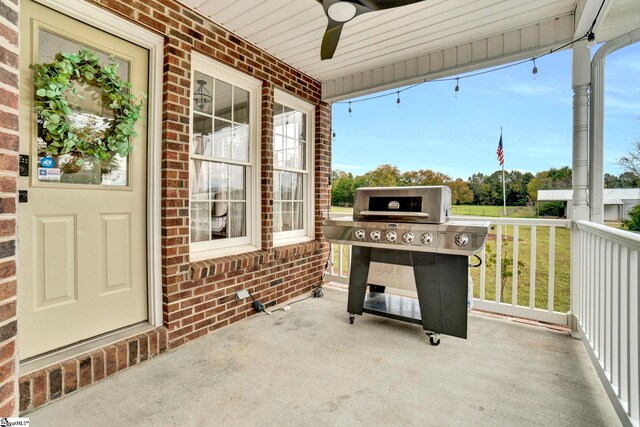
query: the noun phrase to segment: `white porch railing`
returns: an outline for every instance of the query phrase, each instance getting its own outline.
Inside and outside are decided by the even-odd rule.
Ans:
[[[603,383],[616,409],[624,422],[627,417],[630,425],[640,425],[640,392],[639,315],[640,295],[639,291],[640,235],[631,233],[584,221],[575,221],[575,229],[579,249],[578,256],[577,277],[574,283],[573,308],[579,331],[592,358]]]
[[[484,262],[479,269],[471,269],[474,286],[474,308],[481,310],[558,324],[567,325],[567,317],[569,294],[568,262],[569,258],[569,229],[570,221],[565,220],[471,217],[455,217],[455,220],[463,220],[475,221],[480,220],[491,221],[492,230],[485,248],[480,255]],[[327,279],[339,283],[348,284],[351,246],[333,244],[331,250],[332,269]],[[556,228],[562,228],[564,235],[558,251],[562,251],[566,264],[559,267],[567,273],[561,290],[564,294],[564,309],[560,311],[556,310],[556,252],[557,238]],[[503,265],[513,273],[513,266],[519,266],[518,273],[510,275],[503,272]]]

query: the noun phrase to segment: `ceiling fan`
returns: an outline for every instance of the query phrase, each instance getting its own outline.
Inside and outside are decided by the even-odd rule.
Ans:
[[[365,13],[400,7],[420,2],[425,0],[316,0],[323,5],[325,14],[328,19],[328,24],[324,34],[321,46],[321,60],[332,59],[337,47],[344,24],[350,21],[356,17]]]

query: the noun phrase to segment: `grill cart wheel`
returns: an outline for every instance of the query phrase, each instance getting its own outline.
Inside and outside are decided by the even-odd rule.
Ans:
[[[353,324],[355,319],[355,315],[353,314],[349,314],[349,320],[350,324]]]
[[[426,333],[429,338],[429,341],[432,346],[438,346],[440,343],[440,338],[439,334],[435,333],[428,333],[430,332]]]

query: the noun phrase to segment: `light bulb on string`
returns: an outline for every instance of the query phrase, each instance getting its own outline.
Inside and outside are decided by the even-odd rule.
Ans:
[[[332,130],[332,137],[335,141],[336,135],[336,134],[335,130],[332,129],[331,132]]]
[[[459,86],[459,79],[460,78],[456,77],[456,85],[454,90],[455,94],[455,97],[458,97],[459,89],[460,89]]]
[[[532,69],[533,79],[535,80],[537,76],[538,70],[537,66],[536,65],[535,58],[532,59],[533,63],[533,67]]]
[[[352,115],[352,113],[351,102],[350,100],[349,105],[348,111],[350,118]]]
[[[397,101],[396,99],[397,108],[401,107],[400,106],[400,93],[398,90],[397,95]]]
[[[587,37],[587,46],[589,49],[593,48],[596,42],[595,37],[595,33],[594,35],[593,31],[590,31]]]

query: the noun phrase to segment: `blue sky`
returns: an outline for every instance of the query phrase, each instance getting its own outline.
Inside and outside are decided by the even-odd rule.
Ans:
[[[401,93],[401,104],[397,109],[396,95],[352,104],[352,115],[348,114],[349,105],[334,103],[333,108],[333,126],[337,136],[333,144],[333,168],[361,175],[385,162],[397,166],[401,171],[427,169],[445,173],[454,178],[466,179],[475,172],[489,174],[500,168],[496,158],[496,150],[502,125],[506,169],[536,172],[554,167],[571,166],[572,130],[571,50],[566,50],[537,59],[538,75],[533,79],[531,62],[496,72],[461,80],[459,95],[454,97],[455,81],[427,83]],[[623,172],[615,162],[640,135],[640,43],[610,54],[606,63],[605,130],[605,172],[618,175]]]

